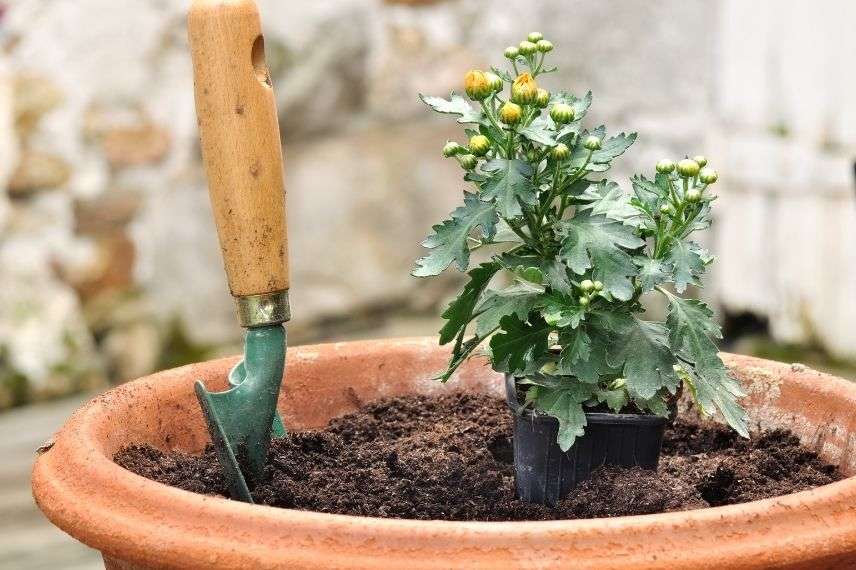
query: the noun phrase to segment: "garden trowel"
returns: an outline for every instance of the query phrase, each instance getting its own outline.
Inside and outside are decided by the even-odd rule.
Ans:
[[[283,323],[290,319],[285,197],[282,173],[282,157],[276,106],[264,55],[264,45],[257,7],[252,0],[193,0],[189,13],[188,26],[194,73],[194,89],[203,158],[208,180],[209,192],[231,294],[235,298],[239,323],[246,331],[244,359],[229,372],[230,390],[210,393],[199,380],[194,386],[232,498],[252,503],[249,487],[261,478],[272,435],[285,433],[275,409],[284,372],[286,337]]]

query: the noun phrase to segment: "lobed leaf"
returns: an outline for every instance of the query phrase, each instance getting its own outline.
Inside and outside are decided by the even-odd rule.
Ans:
[[[531,180],[532,172],[531,166],[526,161],[515,159],[494,159],[483,165],[482,170],[491,174],[487,181],[483,183],[481,193],[481,201],[495,201],[497,211],[503,218],[512,218],[522,215],[520,203],[531,205],[537,204],[536,188]]]
[[[470,251],[467,239],[476,228],[481,227],[481,236],[488,241],[494,236],[498,216],[494,206],[479,199],[475,194],[464,192],[464,205],[452,212],[449,219],[433,227],[434,233],[423,241],[422,245],[431,250],[427,255],[417,260],[413,275],[419,277],[438,275],[448,267],[452,262],[456,262],[459,269],[464,272],[469,266]]]
[[[439,97],[433,96],[419,95],[420,99],[427,105],[435,111],[444,114],[455,114],[460,116],[456,121],[460,123],[479,123],[485,118],[481,110],[473,108],[467,100],[456,93],[452,92],[449,100]]]

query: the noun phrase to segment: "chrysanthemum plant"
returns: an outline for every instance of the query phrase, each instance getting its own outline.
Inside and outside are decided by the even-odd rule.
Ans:
[[[635,133],[607,137],[603,126],[588,130],[581,125],[592,99],[590,92],[581,98],[564,91],[551,93],[536,84],[540,77],[556,70],[545,66],[545,57],[554,47],[535,32],[518,46],[504,50],[511,70],[470,71],[464,80],[467,99],[452,92],[450,99],[422,95],[422,100],[435,111],[458,116],[457,121],[466,125],[467,145],[447,141],[442,153],[459,162],[472,189],[464,192],[463,202],[422,244],[431,251],[417,261],[414,276],[436,276],[453,264],[470,278],[442,315],[441,344],[454,343],[448,368],[438,377],[444,381],[480,346],[484,346],[495,370],[514,375],[527,405],[560,421],[558,444],[566,451],[585,430],[587,410],[608,409],[616,413],[649,413],[666,416],[683,388],[689,392],[702,414],[718,411],[735,430],[747,436],[746,416],[738,401],[743,391],[719,358],[715,340],[722,336],[709,308],[701,301],[681,297],[689,285],[696,285],[713,258],[689,236],[710,226],[712,195],[709,188],[718,178],[703,156],[658,162],[653,177],[633,176],[631,193],[603,175],[636,139]],[[650,295],[663,295],[669,308],[665,323],[643,319],[644,300]],[[471,251],[492,248],[490,260],[470,269]],[[510,277],[503,288],[490,287],[502,273]]]

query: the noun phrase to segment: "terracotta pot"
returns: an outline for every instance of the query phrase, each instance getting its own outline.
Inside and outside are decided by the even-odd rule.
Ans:
[[[146,480],[113,464],[112,454],[129,443],[147,443],[163,449],[198,452],[208,440],[191,385],[197,377],[223,389],[233,358],[193,365],[149,376],[107,392],[77,411],[57,435],[53,447],[38,458],[33,473],[33,492],[39,506],[53,523],[84,543],[102,551],[107,568],[533,568],[662,569],[856,568],[856,477],[802,493],[752,503],[676,513],[594,520],[498,523],[389,520],[315,513],[256,506],[193,494]],[[449,387],[429,379],[443,366],[446,354],[431,338],[305,346],[291,350],[279,408],[292,429],[322,425],[331,417],[348,412],[374,398],[412,393],[437,393],[456,388],[502,395],[502,379],[480,361],[470,362]],[[754,426],[788,426],[829,462],[840,463],[845,474],[856,473],[856,384],[802,368],[753,358],[726,355],[726,362],[746,384]]]

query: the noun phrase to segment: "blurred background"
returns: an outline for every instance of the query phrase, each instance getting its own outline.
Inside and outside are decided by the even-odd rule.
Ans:
[[[545,79],[546,88],[595,93],[587,125],[606,124],[611,132],[635,129],[641,136],[612,174],[623,185],[634,171],[650,173],[657,159],[704,153],[719,172],[717,222],[704,238],[719,260],[700,294],[714,304],[726,331],[726,349],[795,361],[856,378],[856,182],[856,77],[854,73],[856,4],[849,0],[733,0],[597,1],[330,0],[310,3],[258,0],[265,27],[267,57],[278,99],[286,162],[294,319],[288,328],[291,344],[371,337],[435,334],[441,310],[462,280],[457,274],[421,281],[408,275],[422,239],[462,198],[461,170],[439,152],[446,139],[466,140],[452,119],[427,112],[416,95],[459,92],[465,71],[502,63],[502,50],[537,29],[557,46],[551,57],[561,70]],[[97,568],[97,556],[50,528],[33,508],[27,481],[33,450],[92,392],[160,369],[240,351],[240,333],[225,282],[200,159],[184,20],[188,0],[0,0],[0,431],[0,566],[12,568]]]

